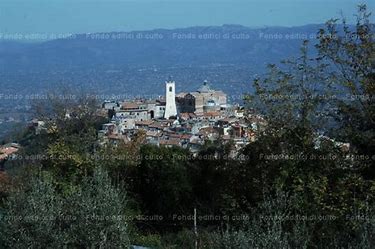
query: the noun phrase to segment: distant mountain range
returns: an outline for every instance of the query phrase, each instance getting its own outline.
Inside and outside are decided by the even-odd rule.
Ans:
[[[74,35],[68,38],[51,40],[40,42],[18,42],[10,40],[0,40],[0,138],[9,132],[17,123],[21,124],[30,118],[29,104],[34,98],[43,97],[45,93],[63,87],[92,94],[104,99],[112,98],[119,99],[138,97],[153,98],[164,94],[164,82],[170,74],[174,76],[177,92],[196,90],[207,79],[214,89],[220,89],[227,93],[230,101],[241,103],[244,94],[253,91],[252,84],[255,75],[263,73],[268,63],[276,63],[283,59],[298,56],[303,39],[313,39],[322,25],[310,25],[298,27],[274,27],[252,28],[236,25],[224,25],[212,27],[194,27],[169,30],[161,29],[146,31],[99,33]]]
[[[231,25],[182,28],[169,30],[165,29],[158,29],[150,31],[117,32],[74,35],[68,38],[52,40],[38,43],[22,43],[4,40],[0,42],[0,70],[10,71],[17,70],[63,70],[100,67],[105,68],[114,68],[126,66],[194,66],[222,64],[234,64],[251,65],[256,70],[263,68],[265,64],[278,62],[279,60],[298,55],[299,49],[303,40],[314,38],[322,24],[296,27],[275,27],[251,28],[238,25]]]

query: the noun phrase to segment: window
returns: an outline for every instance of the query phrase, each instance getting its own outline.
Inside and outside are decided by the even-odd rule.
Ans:
[[[169,92],[172,92],[172,87],[170,85],[169,90]]]

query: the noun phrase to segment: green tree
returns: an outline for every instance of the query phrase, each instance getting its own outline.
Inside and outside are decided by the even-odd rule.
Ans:
[[[129,248],[129,240],[127,231],[128,227],[127,220],[127,213],[125,209],[125,196],[124,191],[112,186],[111,181],[106,172],[100,169],[96,169],[92,177],[88,177],[84,178],[81,184],[75,187],[75,191],[70,194],[66,197],[66,202],[64,208],[64,213],[67,221],[63,220],[61,226],[69,228],[66,233],[66,239],[65,244],[70,248]],[[75,217],[70,220],[69,217]]]
[[[147,214],[156,215],[162,215],[166,219],[170,219],[175,214],[184,214],[192,212],[191,203],[192,188],[188,173],[189,169],[189,157],[190,153],[186,150],[178,147],[169,148],[163,147],[158,147],[151,145],[146,145],[141,147],[141,161],[138,167],[137,174],[138,182],[137,187],[134,191],[139,194],[139,198],[145,209]]]
[[[93,176],[84,178],[81,185],[76,186],[67,196],[57,191],[49,174],[42,174],[31,179],[30,183],[12,192],[6,202],[0,222],[0,242],[3,248],[60,248],[65,246],[69,248],[129,248],[125,211],[124,194],[111,185],[111,181],[105,172],[100,169],[96,169]]]
[[[375,153],[375,54],[375,25],[371,21],[371,14],[367,9],[367,5],[359,5],[356,17],[356,23],[354,27],[347,24],[345,18],[341,19],[342,23],[339,25],[339,19],[335,19],[329,20],[324,28],[319,31],[319,42],[316,46],[318,50],[320,58],[333,66],[331,73],[334,77],[334,85],[337,97],[336,101],[332,103],[333,108],[332,115],[337,120],[337,125],[332,133],[340,139],[350,142],[353,153],[364,158],[357,165],[367,169],[362,174],[367,178],[374,179],[375,175],[375,165],[372,157]]]
[[[193,184],[194,198],[195,206],[201,214],[211,214],[220,215],[220,216],[233,214],[242,211],[234,197],[234,189],[237,184],[231,181],[234,177],[230,177],[237,172],[237,162],[235,158],[231,153],[233,149],[233,142],[224,143],[220,141],[213,142],[207,142],[199,152],[196,157],[192,158],[191,162],[191,166],[189,170]],[[213,221],[209,223],[213,226]]]
[[[375,224],[372,218],[373,207],[367,205],[365,210],[358,212],[352,210],[350,218],[358,220],[356,228],[351,230],[346,229],[336,230],[327,241],[321,232],[317,238],[314,235],[316,228],[319,224],[314,217],[303,215],[296,216],[294,213],[293,199],[297,196],[292,196],[284,192],[279,191],[272,195],[268,195],[261,201],[248,218],[248,220],[243,220],[241,228],[229,228],[219,233],[213,233],[213,240],[214,244],[209,248],[225,249],[244,248],[262,248],[266,249],[281,248],[289,249],[296,248],[325,248],[330,249],[353,248],[373,248],[375,244],[374,235]]]
[[[238,191],[251,206],[252,197],[260,197],[249,191],[261,193],[263,188],[266,194],[271,194],[278,190],[286,191],[297,197],[293,204],[295,214],[322,215],[333,215],[338,219],[334,222],[321,222],[315,228],[314,234],[327,242],[330,236],[335,233],[337,229],[353,229],[344,218],[354,209],[364,208],[366,202],[374,198],[374,182],[366,176],[362,170],[363,166],[363,161],[352,157],[358,152],[358,145],[353,144],[355,149],[347,151],[343,150],[342,145],[334,140],[320,135],[329,132],[329,126],[324,123],[336,103],[328,101],[334,95],[341,96],[339,92],[332,91],[340,78],[336,74],[338,70],[332,70],[333,63],[328,58],[323,56],[330,49],[324,50],[325,43],[320,40],[319,50],[319,57],[310,59],[308,55],[308,42],[304,43],[301,50],[301,57],[296,60],[287,61],[281,66],[270,65],[269,72],[266,76],[255,80],[256,95],[248,100],[258,104],[258,111],[264,114],[267,121],[267,128],[259,132],[257,141],[249,145],[244,149],[243,153],[248,159],[239,166],[245,177],[241,178],[242,182],[251,177],[254,182],[246,183],[240,187]],[[356,129],[357,136],[371,138],[373,129],[366,125],[367,129],[361,130],[358,125]],[[361,115],[353,125],[368,124],[372,122],[370,117]],[[362,72],[369,70],[368,61],[361,61],[357,55],[357,66],[363,67]],[[337,56],[348,58],[354,57],[342,46]],[[361,50],[361,42],[346,44],[354,51]],[[348,70],[353,70],[345,61],[337,60],[336,64]],[[362,18],[368,18],[362,6],[359,11],[360,20],[365,23],[370,24]],[[365,41],[367,52],[372,53],[369,47],[373,47],[373,43]],[[357,33],[370,31],[359,24]],[[337,42],[341,43],[345,38],[340,37],[340,33],[335,33]],[[352,109],[348,120],[357,115]],[[369,154],[373,141],[369,142],[367,153]],[[346,132],[345,123],[341,119],[342,129]],[[363,109],[359,113],[367,112],[369,110]],[[366,73],[360,73],[367,79]],[[356,75],[358,83],[362,81]],[[362,59],[367,60],[368,54]],[[330,40],[328,44],[334,44]],[[332,52],[331,56],[337,55]]]
[[[57,226],[56,219],[60,214],[62,207],[61,200],[55,191],[51,181],[47,179],[33,178],[27,188],[21,189],[17,189],[8,197],[1,220],[0,237],[4,248],[39,248],[58,247],[60,246],[64,235],[63,235],[59,226]]]
[[[83,176],[92,172],[95,166],[92,155],[96,152],[98,146],[97,141],[97,131],[106,120],[106,118],[99,115],[97,111],[99,106],[95,98],[89,95],[77,94],[67,90],[56,93],[48,93],[47,99],[36,101],[32,103],[34,117],[39,121],[43,122],[41,132],[37,134],[31,130],[25,133],[21,143],[23,147],[21,154],[23,158],[29,158],[36,157],[32,160],[26,160],[20,165],[40,164],[43,169],[47,169],[55,175],[54,179],[61,189],[68,187],[69,183],[73,181],[79,181]]]

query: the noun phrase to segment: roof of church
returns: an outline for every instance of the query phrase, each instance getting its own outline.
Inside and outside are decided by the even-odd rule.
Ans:
[[[214,90],[209,86],[207,81],[204,81],[203,85],[199,88],[198,89],[197,91],[200,92],[210,92]]]

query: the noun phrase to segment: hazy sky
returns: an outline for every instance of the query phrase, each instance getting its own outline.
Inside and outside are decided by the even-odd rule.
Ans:
[[[247,26],[294,26],[315,23],[321,23],[332,17],[339,16],[341,11],[348,17],[352,17],[356,6],[360,1],[351,0],[223,0],[219,1],[211,0],[172,0],[166,1],[152,0],[37,0],[0,0],[0,33],[79,33],[109,31],[147,30],[157,28],[168,28],[196,26],[231,24],[241,24]],[[367,3],[370,10],[375,10],[375,1],[371,0],[361,1]]]

